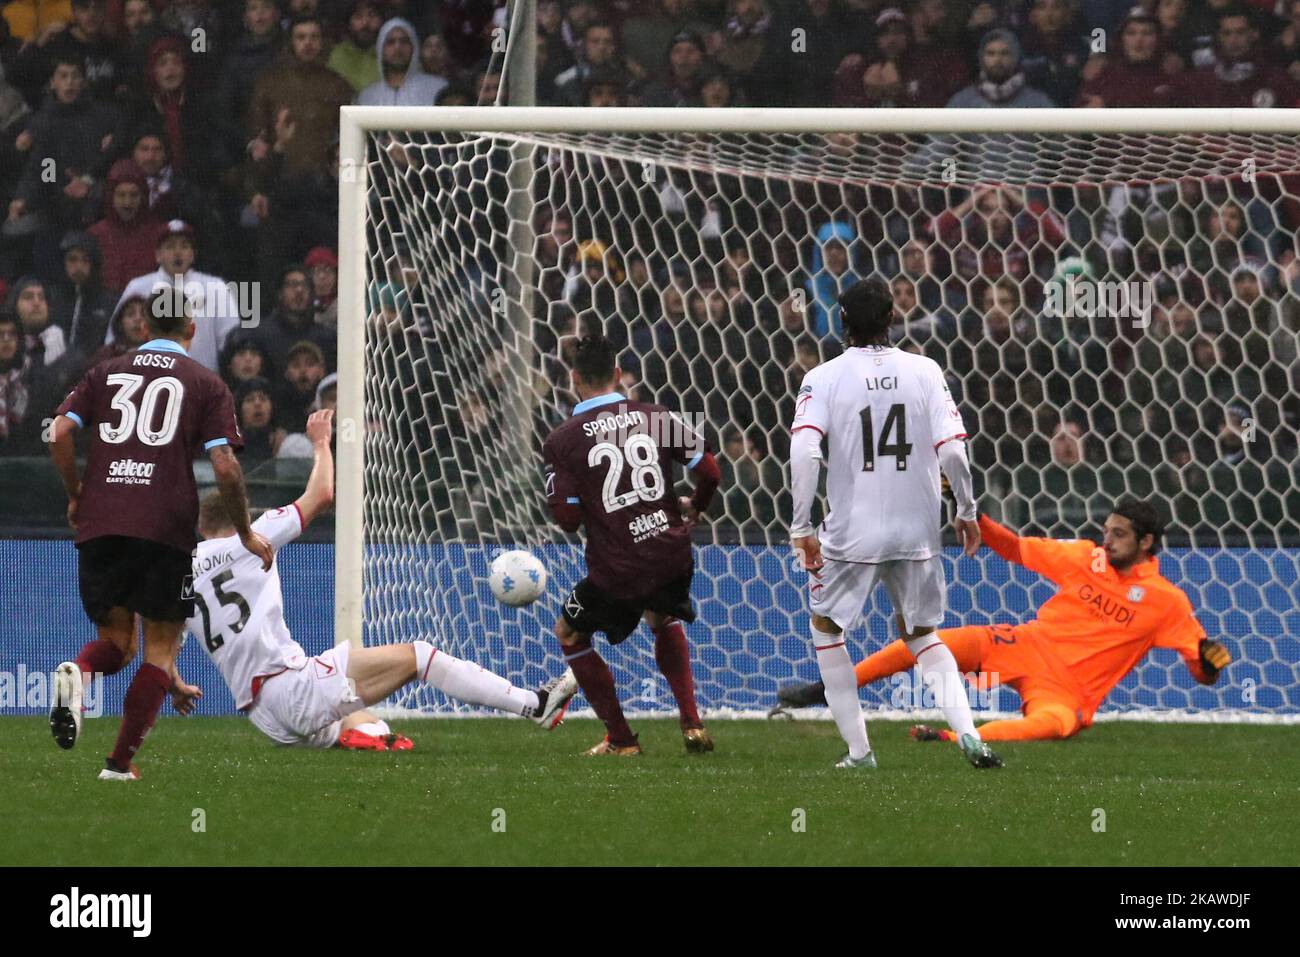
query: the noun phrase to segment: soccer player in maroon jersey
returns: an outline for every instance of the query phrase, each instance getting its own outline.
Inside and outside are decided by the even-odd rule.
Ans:
[[[246,490],[235,450],[242,445],[230,392],[219,377],[189,357],[186,350],[196,331],[190,310],[178,290],[164,288],[151,295],[148,321],[152,338],[137,349],[93,367],[57,409],[50,451],[69,498],[68,521],[76,533],[81,601],[99,636],[84,647],[76,660],[59,665],[50,723],[56,742],[65,749],[73,747],[80,732],[83,675],[116,673],[135,656],[135,614],[143,618],[144,660],[127,690],[116,747],[108,757],[100,780],[135,780],[140,776],[132,761],[169,691],[180,705],[201,692],[176,677],[175,658],[184,624],[194,608],[191,558],[195,548],[199,502],[192,464],[200,449],[208,451],[221,494],[243,545],[270,568],[273,554],[269,541],[250,529]],[[78,427],[92,429],[84,477],[78,475],[72,431]]]
[[[608,734],[586,754],[631,756],[642,751],[622,712],[611,672],[591,642],[594,633],[601,630],[612,645],[627,639],[643,618],[655,634],[655,658],[678,704],[685,745],[689,752],[713,751],[713,742],[698,716],[687,642],[682,623],[696,619],[689,592],[693,573],[690,529],[709,504],[721,478],[719,467],[700,434],[663,406],[629,400],[614,390],[619,377],[614,343],[597,335],[580,340],[570,376],[580,400],[570,419],[551,432],[543,447],[547,499],[558,525],[571,533],[585,526],[587,575],[567,597],[555,629],[567,662]],[[674,495],[673,462],[681,463],[698,477],[692,498]]]

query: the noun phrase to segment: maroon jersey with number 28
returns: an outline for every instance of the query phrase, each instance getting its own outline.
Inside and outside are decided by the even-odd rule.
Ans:
[[[614,392],[578,403],[571,418],[551,432],[543,446],[546,496],[550,506],[577,506],[586,535],[586,560],[589,580],[613,599],[632,599],[652,593],[661,586],[691,573],[693,566],[690,531],[684,523],[675,491],[675,463],[691,469],[709,453],[702,436],[679,416],[658,405],[632,401]]]

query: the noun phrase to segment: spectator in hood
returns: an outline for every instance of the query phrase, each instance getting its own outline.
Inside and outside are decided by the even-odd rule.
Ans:
[[[125,301],[112,316],[111,322],[112,342],[100,346],[97,352],[90,358],[89,367],[93,367],[106,360],[117,357],[139,347],[150,340],[151,336],[148,325],[148,300],[139,296],[134,296]]]
[[[196,330],[189,352],[192,358],[210,370],[217,371],[220,351],[231,332],[241,325],[241,305],[223,279],[192,269],[195,258],[194,230],[190,225],[180,220],[174,220],[160,226],[157,234],[156,259],[158,268],[154,271],[131,280],[119,301],[115,315],[129,299],[137,297],[147,298],[160,286],[182,285],[186,299],[191,304]],[[116,332],[110,327],[108,342],[112,342]],[[251,304],[245,304],[253,316]]]
[[[274,379],[275,373],[264,348],[251,331],[240,329],[230,336],[222,352],[220,374],[232,391],[237,391],[240,384],[250,379],[257,378]]]
[[[203,87],[191,82],[186,55],[187,45],[180,37],[164,36],[154,42],[150,49],[146,70],[144,94],[136,99],[131,112],[131,126],[138,127],[148,124],[158,128],[164,135],[168,156],[174,169],[202,183],[214,181],[218,173],[231,164],[231,156],[220,130],[220,123],[214,122],[215,105],[202,95]]]
[[[380,29],[383,24],[383,17],[377,0],[354,0],[350,6],[347,22],[347,33],[335,45],[328,60],[328,66],[349,82],[355,92],[359,92],[382,78],[376,52],[376,43]]]
[[[318,15],[295,16],[289,31],[289,45],[279,64],[263,73],[255,85],[247,126],[252,141],[249,145],[249,155],[256,163],[266,159],[277,142],[282,146],[284,171],[292,175],[323,170],[327,162],[329,144],[337,138],[339,109],[353,101],[352,85],[322,63],[323,23]]]
[[[60,245],[64,255],[64,275],[62,280],[51,285],[48,292],[53,320],[64,332],[68,349],[84,362],[102,347],[117,296],[103,287],[101,280],[101,257],[99,243],[87,232],[75,231],[66,234]]]
[[[239,457],[245,468],[265,462],[275,457],[286,435],[285,430],[278,426],[271,385],[266,379],[258,377],[242,382],[234,394],[239,430],[244,440],[244,445]]]
[[[1049,108],[1057,105],[1043,91],[1029,86],[1020,67],[1022,55],[1019,41],[1014,33],[1005,29],[995,29],[987,32],[981,41],[979,53],[980,74],[977,82],[957,92],[946,105],[953,108]]]
[[[130,158],[115,162],[109,173],[104,194],[105,217],[89,227],[88,234],[94,238],[103,254],[102,279],[104,286],[115,293],[125,288],[130,280],[156,267],[156,246],[160,220],[153,216],[147,206],[148,188],[145,173]]]
[[[6,302],[6,311],[18,318],[22,335],[24,352],[35,364],[45,367],[53,366],[62,360],[66,352],[66,338],[61,328],[53,323],[48,301],[45,283],[34,277],[23,277],[16,281],[10,290]]]
[[[362,90],[357,99],[358,104],[365,106],[400,106],[433,105],[447,85],[446,81],[425,74],[418,55],[420,41],[412,25],[406,20],[394,18],[384,23],[379,32],[376,47],[382,75],[381,79]]]

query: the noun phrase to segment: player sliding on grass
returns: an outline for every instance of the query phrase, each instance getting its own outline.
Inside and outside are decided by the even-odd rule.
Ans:
[[[213,494],[201,502],[199,524],[202,537],[194,561],[194,614],[186,623],[188,631],[199,638],[233,694],[239,709],[248,711],[251,722],[278,744],[325,748],[333,746],[359,750],[410,750],[411,740],[391,732],[387,724],[364,709],[383,700],[414,680],[465,703],[483,705],[529,718],[548,729],[557,725],[578,686],[570,670],[534,691],[515,688],[509,681],[472,663],[439,651],[426,641],[356,648],[344,643],[311,658],[290,635],[284,620],[281,586],[277,568],[265,572],[254,556],[241,549],[223,499]],[[251,524],[277,550],[294,539],[333,502],[332,410],[321,410],[310,415],[306,432],[314,447],[314,463],[304,494],[288,507],[267,512]],[[174,699],[178,712],[192,712],[198,694],[180,694]]]
[[[1007,684],[1021,695],[1023,718],[988,722],[978,729],[985,740],[1043,740],[1069,737],[1091,724],[1094,712],[1110,690],[1154,647],[1176,649],[1197,681],[1212,685],[1232,658],[1225,646],[1207,639],[1184,593],[1160,574],[1157,557],[1163,526],[1153,505],[1129,498],[1117,504],[1105,523],[1102,547],[1085,540],[1063,541],[1017,535],[983,515],[979,521],[984,540],[999,556],[1045,575],[1061,587],[1040,609],[1038,618],[1019,625],[971,626],[940,630],[938,636],[954,655],[962,672],[977,672],[991,684]],[[855,665],[858,687],[913,667],[915,659],[902,642],[896,642]],[[785,687],[778,692],[781,707],[802,707],[826,701],[821,683]],[[915,725],[911,733],[918,740],[952,740],[952,733]]]
[[[568,532],[585,526],[587,575],[567,597],[555,629],[565,657],[608,735],[586,754],[632,756],[642,751],[624,716],[610,670],[592,644],[593,632],[603,631],[611,645],[625,641],[643,618],[655,634],[655,658],[677,701],[686,749],[691,752],[713,751],[714,744],[698,715],[687,640],[681,621],[695,621],[689,592],[694,569],[689,528],[708,506],[720,480],[720,469],[700,436],[662,406],[628,400],[614,389],[620,375],[614,346],[607,338],[588,336],[579,342],[571,376],[579,399],[571,418],[551,432],[543,447],[547,499],[557,523]],[[693,498],[676,498],[673,487],[673,462],[681,463],[698,475]]]
[[[979,769],[1003,766],[976,732],[960,671],[950,651],[933,633],[945,614],[945,590],[939,518],[942,509],[940,470],[948,478],[958,503],[956,527],[968,554],[974,554],[979,538],[963,423],[937,363],[890,346],[888,331],[896,315],[889,287],[878,279],[852,284],[839,298],[846,348],[844,353],[807,373],[797,396],[790,451],[793,510],[790,539],[809,574],[812,641],[831,713],[849,750],[835,767],[875,769],[844,635],[861,621],[865,602],[878,583],[884,585],[896,611],[903,645],[920,661],[923,681],[936,686],[936,696],[969,762]],[[811,521],[824,437],[828,447],[827,501],[829,509],[818,534]]]

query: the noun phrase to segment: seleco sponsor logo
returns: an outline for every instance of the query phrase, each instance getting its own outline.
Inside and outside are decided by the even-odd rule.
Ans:
[[[148,462],[141,462],[131,459],[118,459],[109,464],[107,482],[119,484],[150,484],[152,479],[156,463]]]
[[[635,543],[658,534],[668,528],[669,522],[667,513],[662,508],[653,513],[640,516],[627,524]]]

